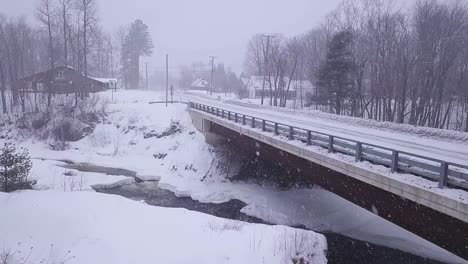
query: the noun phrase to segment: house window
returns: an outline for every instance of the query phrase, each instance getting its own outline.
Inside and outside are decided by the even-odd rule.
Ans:
[[[37,83],[37,90],[38,92],[42,92],[46,89],[44,89],[44,84],[42,83]]]
[[[58,71],[58,77],[56,78],[60,79],[64,79],[64,72],[65,71],[62,70]]]

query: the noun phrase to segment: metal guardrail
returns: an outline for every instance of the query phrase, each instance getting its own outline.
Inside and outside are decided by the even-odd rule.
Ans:
[[[198,103],[188,102],[189,107],[247,126],[260,129],[264,132],[270,132],[278,136],[284,136],[291,140],[298,140],[304,142],[308,146],[313,145],[322,147],[328,149],[328,152],[335,152],[344,154],[354,156],[356,162],[365,161],[390,167],[391,172],[405,172],[426,178],[431,180],[438,181],[440,189],[446,186],[456,187],[468,190],[468,166],[445,161],[407,152],[358,141],[334,135],[297,127],[256,117],[222,109]]]

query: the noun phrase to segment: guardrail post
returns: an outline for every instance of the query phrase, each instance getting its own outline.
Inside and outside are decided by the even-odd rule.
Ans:
[[[231,120],[231,113],[232,112],[228,111],[228,120]]]
[[[219,108],[217,108],[216,111],[216,116],[219,116]]]
[[[238,117],[236,112],[234,115],[235,123],[239,122],[238,121]]]
[[[246,117],[247,116],[243,115],[242,122],[243,125],[246,125]]]
[[[265,132],[266,130],[266,121],[264,120],[262,120],[262,131]]]
[[[252,121],[251,127],[252,125],[252,128],[255,128],[255,119],[253,116],[251,121]]]
[[[334,142],[334,136],[331,136],[330,134],[329,138],[328,151],[330,153],[334,152],[333,146]]]
[[[278,123],[275,123],[274,128],[274,133],[275,135],[279,135]]]
[[[439,188],[443,188],[447,185],[448,173],[448,163],[443,161],[442,160],[440,169],[439,184]]]
[[[289,140],[293,140],[294,139],[293,132],[294,134],[293,129],[293,128],[291,125],[289,128]]]
[[[222,110],[221,111],[221,117],[224,118],[224,112],[226,111]]]
[[[391,168],[391,172],[393,173],[397,171],[398,169],[398,151],[394,150],[392,150],[392,155]]]
[[[309,129],[307,132],[307,138],[306,143],[309,147],[312,143],[311,142],[311,132]]]
[[[362,143],[360,142],[356,142],[356,150],[355,161],[358,162],[362,161]]]

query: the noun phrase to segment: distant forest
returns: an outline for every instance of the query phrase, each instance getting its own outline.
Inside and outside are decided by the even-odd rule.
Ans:
[[[13,114],[18,104],[18,99],[21,95],[14,84],[19,78],[50,69],[60,65],[65,65],[75,68],[85,76],[115,78],[120,77],[123,87],[136,89],[141,86],[139,62],[139,57],[151,55],[153,46],[147,25],[138,19],[129,25],[121,26],[118,31],[112,34],[103,30],[98,21],[96,6],[97,0],[36,0],[35,18],[39,23],[29,24],[25,17],[8,17],[0,12],[0,71],[1,113],[6,114]]]
[[[302,98],[297,99],[294,107],[306,107],[343,115],[368,118],[380,121],[386,121],[468,132],[468,9],[466,1],[419,0],[412,7],[400,8],[398,2],[390,0],[344,0],[338,8],[325,17],[322,23],[305,34],[289,38],[279,35],[269,37],[259,34],[252,37],[248,44],[244,67],[246,74],[266,76],[266,89],[271,89],[273,97],[280,96],[287,88],[288,83],[275,81],[286,78],[298,80],[309,80],[316,88]],[[276,98],[265,100],[265,104],[274,102]]]

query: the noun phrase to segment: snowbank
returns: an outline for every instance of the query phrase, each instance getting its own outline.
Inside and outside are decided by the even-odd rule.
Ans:
[[[14,257],[22,258],[30,254],[28,263],[38,263],[42,260],[48,263],[57,263],[69,259],[68,263],[203,263],[292,263],[293,258],[302,257],[310,263],[326,263],[325,253],[326,243],[324,236],[308,231],[297,230],[283,226],[270,226],[258,224],[248,224],[241,222],[223,219],[182,209],[175,209],[155,207],[116,196],[89,192],[22,191],[10,194],[0,193],[0,207],[2,211],[2,223],[0,227],[0,242],[5,250],[17,251]]]

